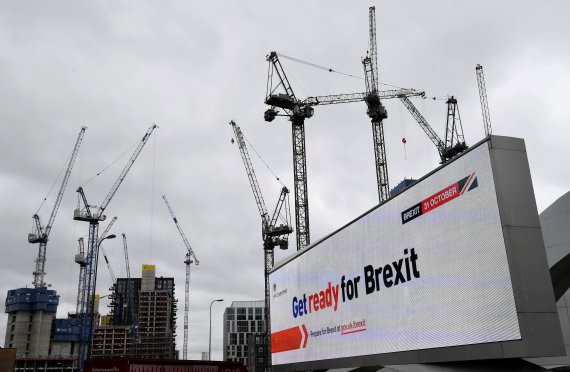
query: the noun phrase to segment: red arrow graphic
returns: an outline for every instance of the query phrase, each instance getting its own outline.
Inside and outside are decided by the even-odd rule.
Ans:
[[[271,334],[271,345],[272,353],[276,353],[281,352],[303,348],[305,348],[307,343],[308,337],[308,333],[306,328],[304,324],[302,326],[298,326],[290,328]]]

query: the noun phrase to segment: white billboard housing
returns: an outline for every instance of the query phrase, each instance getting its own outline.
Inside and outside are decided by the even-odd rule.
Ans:
[[[524,143],[521,139],[492,136],[429,174],[402,192],[369,211],[340,229],[275,266],[270,275],[271,298],[272,364],[277,371],[333,368],[359,366],[557,355],[565,352],[556,311]]]

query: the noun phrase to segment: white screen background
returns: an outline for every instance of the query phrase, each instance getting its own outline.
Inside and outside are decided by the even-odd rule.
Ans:
[[[484,143],[447,166],[328,238],[297,258],[270,274],[270,284],[277,292],[287,289],[287,293],[278,297],[271,297],[271,329],[273,333],[304,324],[309,332],[364,319],[366,320],[366,331],[343,335],[339,332],[309,338],[306,347],[272,354],[273,365],[373,354],[520,339],[520,334],[493,179],[488,144]],[[294,318],[292,311],[292,299],[324,290],[329,281],[334,285],[339,284],[343,274],[348,278],[360,276],[359,297],[343,303],[339,293],[338,311],[327,309]],[[364,281],[364,266],[380,267],[402,258],[406,249],[415,248],[420,277],[395,286],[366,295]],[[477,175],[478,187],[404,225],[401,220],[401,212],[473,173]]]

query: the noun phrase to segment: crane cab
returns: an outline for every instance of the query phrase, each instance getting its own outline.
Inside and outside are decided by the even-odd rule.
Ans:
[[[47,235],[44,233],[29,233],[28,236],[28,242],[33,244],[42,242],[47,241]]]
[[[106,216],[101,214],[97,214],[97,213],[93,214],[89,213],[85,210],[81,210],[80,208],[75,208],[74,211],[74,215],[73,219],[75,220],[82,221],[89,221],[87,222],[94,221],[104,221],[106,220]]]

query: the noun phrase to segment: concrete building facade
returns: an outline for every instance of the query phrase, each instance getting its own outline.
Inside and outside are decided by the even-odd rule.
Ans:
[[[265,332],[265,326],[264,322],[265,316],[265,307],[263,299],[258,301],[233,301],[230,307],[225,308],[223,319],[224,323],[223,344],[223,361],[234,361],[241,362],[248,366],[249,347],[248,346],[248,337],[252,334]]]
[[[50,342],[52,330],[52,323],[55,318],[59,301],[59,297],[55,291],[44,287],[40,288],[24,288],[9,290],[5,303],[6,307],[5,311],[8,315],[4,346],[8,348],[17,348],[17,357],[45,357],[49,355],[50,351]]]

